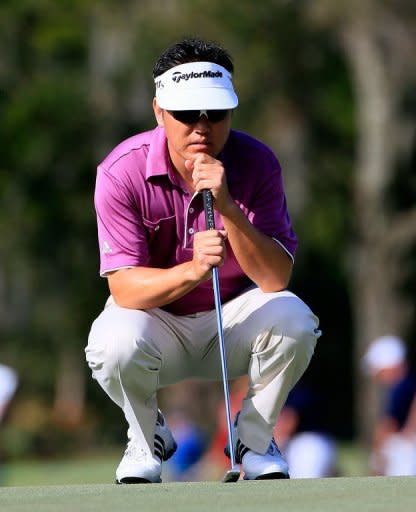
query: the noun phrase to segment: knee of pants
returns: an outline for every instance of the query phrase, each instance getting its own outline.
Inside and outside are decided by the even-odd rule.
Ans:
[[[291,350],[298,356],[303,356],[310,360],[315,348],[317,340],[321,333],[318,328],[318,319],[309,308],[306,304],[296,297],[291,297],[283,301],[280,299],[276,301],[274,309],[274,324],[272,330],[275,334],[279,335],[286,339],[290,344]]]
[[[294,306],[288,316],[288,323],[286,327],[290,333],[293,332],[293,338],[298,340],[301,343],[305,344],[310,347],[313,351],[316,345],[317,340],[320,336],[321,332],[319,329],[319,320],[309,307],[298,298]]]
[[[158,373],[161,366],[161,360],[156,350],[146,340],[143,334],[143,328],[130,322],[120,322],[111,325],[111,329],[97,321],[92,326],[86,351],[87,361],[95,377],[102,381],[109,381],[123,377],[130,377],[134,374],[138,375],[142,372]]]

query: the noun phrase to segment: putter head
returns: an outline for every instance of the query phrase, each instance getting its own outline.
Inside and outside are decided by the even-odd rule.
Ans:
[[[229,470],[227,471],[223,478],[222,482],[226,483],[235,482],[239,480],[240,476],[240,469],[238,466],[234,466]]]

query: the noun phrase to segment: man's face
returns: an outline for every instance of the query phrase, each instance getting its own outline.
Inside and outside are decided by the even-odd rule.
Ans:
[[[223,148],[228,138],[231,127],[231,111],[229,111],[224,119],[215,123],[208,120],[206,116],[202,115],[196,122],[187,124],[177,120],[169,111],[161,109],[157,104],[156,98],[153,103],[154,110],[158,125],[164,128],[167,137],[170,156],[174,164],[178,169],[182,168],[184,160],[192,160],[197,153],[205,153],[213,157],[217,156]]]

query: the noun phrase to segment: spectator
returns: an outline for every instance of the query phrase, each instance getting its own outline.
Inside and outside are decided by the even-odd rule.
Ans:
[[[401,339],[395,336],[388,335],[376,339],[370,346],[363,358],[364,371],[382,387],[383,395],[383,407],[374,430],[370,458],[370,468],[372,473],[380,475],[416,475],[416,373],[410,365],[407,357],[405,345]]]

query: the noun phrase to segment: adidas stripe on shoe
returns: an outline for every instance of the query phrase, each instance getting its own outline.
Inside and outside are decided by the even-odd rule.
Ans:
[[[154,442],[154,454],[162,461],[167,461],[175,452],[177,448],[177,444],[161,411],[158,409],[156,424]]]

